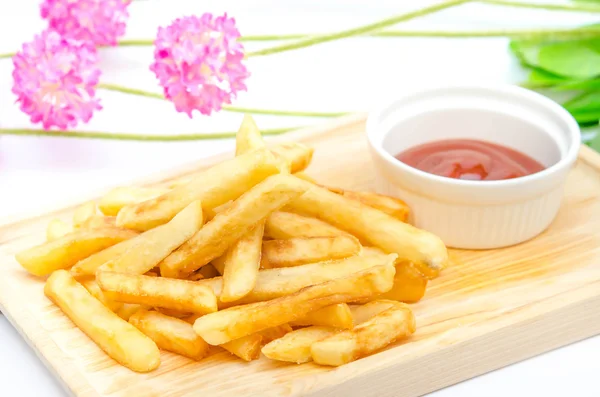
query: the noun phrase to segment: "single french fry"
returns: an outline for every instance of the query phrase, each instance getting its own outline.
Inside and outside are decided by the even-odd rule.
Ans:
[[[210,313],[217,310],[216,298],[211,289],[192,281],[172,279],[108,272],[99,270],[96,274],[98,284],[108,298],[119,302],[140,304],[192,313]]]
[[[273,327],[257,332],[263,337],[262,344],[264,345],[272,341],[282,337],[293,330],[289,324],[285,324]]]
[[[117,315],[121,318],[126,321],[128,321],[130,317],[138,311],[141,310],[145,310],[150,309],[150,307],[145,305],[133,304],[124,303],[122,307],[118,310],[116,312]]]
[[[261,255],[264,226],[264,221],[260,221],[229,248],[225,256],[223,279],[223,289],[219,299],[223,302],[232,302],[238,300],[246,295],[254,288],[259,269],[261,262]]]
[[[186,279],[190,281],[197,281],[201,280],[205,278],[198,270],[197,272],[190,274]]]
[[[290,325],[295,327],[300,326],[327,326],[342,329],[351,329],[354,325],[353,317],[349,307],[346,303],[341,303],[322,308],[322,309],[309,313],[302,318],[290,323]]]
[[[97,215],[93,215],[80,223],[79,228],[93,229],[95,228],[116,227],[115,220],[117,219],[113,216]]]
[[[238,300],[249,293],[255,285],[261,259],[262,240],[263,238],[265,221],[261,220],[254,226],[228,249],[225,255],[225,259],[223,269],[223,289],[220,299],[223,302],[230,302]],[[264,142],[258,128],[250,115],[245,115],[241,126],[236,136],[236,155],[240,155],[264,147]]]
[[[200,317],[194,322],[194,330],[209,344],[218,345],[276,326],[300,319],[308,313],[336,303],[350,302],[365,298],[388,291],[392,286],[395,269],[392,265],[374,267],[340,278],[305,288],[291,295],[268,301],[234,307]]]
[[[49,242],[73,232],[72,226],[66,223],[59,219],[54,219],[49,222],[47,227],[46,234],[46,240]]]
[[[278,339],[271,341],[262,348],[262,352],[267,358],[280,361],[291,362],[299,364],[312,361],[311,350],[311,346],[315,343],[341,331],[341,330],[333,327],[323,326],[312,326],[295,330]]]
[[[393,266],[398,255],[372,254],[363,256],[355,256],[336,261],[330,261],[287,268],[279,268],[260,270],[255,287],[247,296],[233,303],[237,305],[265,301],[292,294],[305,287],[348,276],[356,272],[380,265]],[[212,289],[216,296],[220,296],[222,289],[222,277],[197,281],[198,284],[206,286]],[[219,302],[219,308],[228,307],[232,304]]]
[[[349,234],[327,223],[315,218],[308,217],[293,213],[280,211],[276,211],[269,215],[266,220],[265,227],[265,236],[275,239],[306,238],[315,237],[328,237],[345,236]]]
[[[402,200],[388,196],[370,192],[344,191],[343,195],[348,198],[355,200],[386,213],[403,222],[407,222],[410,214],[410,210],[407,204],[402,201]]]
[[[69,268],[79,261],[95,253],[122,241],[129,239],[137,235],[137,233],[129,230],[113,228],[102,228],[104,229],[79,230],[59,238],[20,252],[16,254],[17,261],[29,272],[37,276],[42,276],[47,275],[56,270]]]
[[[156,228],[141,234],[136,238],[139,242],[134,248],[129,250],[122,255],[102,265],[100,270],[132,274],[143,274],[152,269],[173,251],[194,235],[203,226],[203,213],[200,201],[194,201],[187,206],[169,222]]]
[[[110,191],[100,199],[98,206],[102,213],[107,216],[116,216],[122,208],[128,205],[134,205],[138,203],[155,198],[169,191],[167,188],[147,187],[117,187]]]
[[[278,173],[277,160],[267,149],[251,152],[220,163],[198,174],[187,184],[178,187],[158,197],[136,204],[124,206],[117,215],[117,225],[137,230],[147,230],[168,222],[178,213],[193,201],[200,200],[204,210],[208,211],[231,200],[235,200],[245,192],[268,177]]]
[[[317,184],[317,181],[313,178],[305,173],[306,172],[300,171],[302,172],[297,172],[293,175],[301,179],[305,180],[314,184]]]
[[[296,212],[316,217],[344,230],[361,239],[389,253],[397,253],[401,259],[409,260],[419,267],[419,271],[426,274],[435,274],[445,266],[448,260],[447,250],[440,238],[430,233],[403,222],[383,212],[318,186],[314,186],[300,197],[292,201],[288,206]]]
[[[413,265],[412,263],[405,261],[401,261],[396,264],[396,274],[394,280],[394,285],[392,289],[376,299],[389,299],[407,303],[414,303],[419,301],[424,296],[428,282],[428,279],[421,274]]]
[[[88,292],[105,306],[111,310],[111,311],[116,312],[122,308],[123,304],[106,298],[103,291],[100,288],[95,280],[90,278],[79,281],[85,287]]]
[[[121,256],[139,243],[139,241],[136,237],[123,241],[104,249],[78,261],[71,269],[71,274],[78,278],[86,276],[94,276],[98,268],[104,264]]]
[[[157,368],[160,363],[160,353],[156,344],[133,326],[120,318],[95,298],[65,270],[57,270],[49,277],[44,288],[45,295],[61,309],[71,320],[83,332],[113,359],[130,369],[139,372],[148,372]]]
[[[404,304],[395,301],[394,306],[382,312],[351,330],[346,330],[312,344],[311,349],[312,358],[317,364],[335,366],[342,365],[371,354],[383,348],[401,338],[411,335],[416,330],[415,318],[410,308]]]
[[[173,352],[195,360],[200,360],[208,355],[210,346],[195,333],[192,326],[186,322],[154,311],[140,310],[129,318],[129,322],[144,334],[155,342],[157,346],[161,349]]]
[[[271,240],[263,242],[261,264],[261,268],[290,267],[330,260],[343,259],[358,254],[361,249],[360,243],[355,237],[348,235],[343,236],[327,237],[295,238],[282,240]]]
[[[277,157],[284,160],[287,164],[291,173],[296,173],[304,170],[311,162],[314,150],[313,149],[301,144],[292,142],[288,142],[269,147],[270,151]]]
[[[162,261],[160,265],[161,273],[164,277],[180,277],[190,273],[220,256],[236,241],[246,234],[249,229],[291,200],[299,196],[306,191],[306,183],[289,175],[273,175],[258,184],[238,198],[229,209],[218,214],[191,238]]]
[[[182,319],[186,318],[192,315],[190,312],[184,312],[176,310],[158,307],[155,307],[154,310],[158,312],[167,316],[175,318]]]
[[[96,202],[88,202],[81,205],[75,209],[73,217],[73,227],[78,228],[86,221],[92,216],[96,215]]]
[[[394,307],[397,302],[390,300],[375,300],[362,305],[351,305],[349,306],[352,316],[354,320],[354,324],[358,325],[363,323],[371,319],[382,312],[390,308]]]
[[[220,345],[224,349],[242,359],[248,362],[259,358],[260,352],[261,347],[263,342],[263,336],[259,334],[251,334],[228,342]]]

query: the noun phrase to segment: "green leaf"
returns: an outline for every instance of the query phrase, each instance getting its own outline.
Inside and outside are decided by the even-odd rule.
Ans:
[[[594,78],[596,79],[582,80],[565,80],[564,79],[562,83],[558,83],[552,88],[556,91],[582,90],[590,91],[593,90],[600,90],[600,78]]]
[[[525,41],[511,40],[509,47],[517,57],[522,64],[529,67],[536,68],[538,64],[538,55],[540,48],[540,44],[535,42]]]
[[[527,87],[532,88],[544,88],[565,85],[571,83],[571,81],[563,78],[562,76],[558,76],[541,69],[537,68],[533,68],[528,77],[528,82]]]
[[[600,75],[600,53],[593,48],[598,44],[588,40],[581,41],[563,42],[546,45],[540,48],[538,55],[538,67],[550,72],[558,75],[582,79],[589,79]]]
[[[578,95],[575,97],[565,102],[563,105],[566,109],[572,112],[581,112],[588,111],[596,109],[600,109],[600,91],[589,91]]]

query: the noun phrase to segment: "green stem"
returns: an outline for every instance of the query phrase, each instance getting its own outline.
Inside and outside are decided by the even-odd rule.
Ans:
[[[478,2],[488,4],[496,5],[513,7],[530,8],[550,10],[570,11],[577,12],[587,12],[600,13],[600,7],[584,4],[568,4],[546,3],[524,2],[509,0],[477,0]]]
[[[347,114],[347,112],[323,112],[301,111],[272,110],[264,109],[249,108],[229,106],[223,106],[223,110],[231,112],[268,115],[285,116],[314,117],[338,117]],[[118,85],[105,83],[101,83],[96,87],[102,89],[152,98],[166,100],[162,94],[150,92],[134,88],[124,87]]]
[[[350,29],[322,35],[307,38],[288,44],[273,47],[248,53],[247,57],[268,55],[311,46],[340,39],[367,34],[396,24],[423,16],[467,2],[471,0],[449,0],[444,2],[417,10],[379,21],[378,22]]]
[[[185,141],[234,138],[237,132],[198,133],[187,134],[165,135],[140,134],[130,133],[89,132],[85,131],[65,131],[34,129],[22,129],[0,128],[0,135],[38,136],[44,136],[74,138],[103,139],[139,141]],[[291,127],[287,128],[282,128],[261,130],[262,135],[277,135],[302,127]]]

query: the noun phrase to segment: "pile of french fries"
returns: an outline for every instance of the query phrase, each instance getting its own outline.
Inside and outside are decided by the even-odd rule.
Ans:
[[[47,242],[17,254],[16,259],[29,273],[46,278],[44,293],[55,304],[110,357],[133,371],[148,372],[160,366],[160,348],[198,361],[221,348],[246,361],[257,359],[261,353],[270,359],[296,363],[313,362],[334,367],[359,359],[415,332],[415,317],[407,304],[421,299],[429,279],[436,277],[447,261],[447,249],[438,237],[407,224],[409,210],[401,200],[373,193],[348,191],[319,185],[302,171],[310,164],[313,151],[302,144],[292,143],[267,147],[253,119],[246,115],[237,136],[235,157],[191,176],[152,187],[123,187],[112,190],[98,201],[84,204],[75,211],[72,226],[55,219],[47,225]]]

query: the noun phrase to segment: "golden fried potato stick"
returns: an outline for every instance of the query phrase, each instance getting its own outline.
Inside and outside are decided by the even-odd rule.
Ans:
[[[397,253],[401,259],[412,261],[423,274],[435,274],[445,266],[448,260],[447,250],[440,238],[430,233],[403,222],[383,212],[318,186],[314,186],[300,197],[292,201],[288,206],[295,212],[315,217],[330,223],[375,246],[389,253]]]
[[[361,249],[361,244],[355,237],[348,235],[343,236],[327,237],[295,238],[282,240],[270,240],[263,243],[262,249],[261,268],[292,267],[310,263],[314,263],[329,260],[341,259],[355,255],[359,253]]]
[[[230,302],[238,300],[249,293],[255,285],[258,272],[260,266],[263,234],[265,221],[261,220],[237,241],[232,244],[226,252],[223,267],[223,289],[220,299],[223,302]],[[258,128],[250,115],[245,115],[241,126],[236,136],[236,155],[241,155],[264,147],[264,142]]]
[[[376,315],[369,320],[360,324],[351,330],[346,330],[312,344],[311,349],[312,358],[317,364],[333,366],[339,366],[371,354],[383,348],[401,338],[411,335],[416,329],[415,318],[411,310],[406,304],[395,302],[392,307]]]
[[[82,222],[79,226],[79,228],[84,228],[89,229],[109,227],[116,227],[116,218],[113,216],[97,215],[93,215]]]
[[[59,219],[54,219],[49,222],[47,227],[46,234],[46,241],[52,241],[73,232],[72,226],[66,223]]]
[[[92,201],[93,202],[88,202],[81,205],[76,208],[73,215],[73,227],[76,229],[80,227],[85,221],[96,214],[96,203]]]
[[[259,358],[261,348],[263,340],[263,336],[259,334],[252,334],[228,342],[221,345],[220,346],[232,354],[248,362]]]
[[[273,175],[253,187],[236,200],[227,210],[219,213],[190,239],[161,262],[160,267],[162,276],[175,278],[184,276],[207,264],[214,259],[224,254],[229,247],[248,232],[251,228],[270,214],[300,195],[306,191],[306,183],[294,177],[287,175]]]
[[[396,198],[371,192],[357,192],[344,190],[342,194],[346,197],[360,202],[366,205],[386,213],[403,222],[407,222],[410,214],[410,210],[407,204],[401,200]]]
[[[270,151],[277,157],[284,160],[287,164],[291,173],[294,173],[302,171],[310,164],[313,155],[314,149],[308,147],[302,144],[292,142],[288,142],[269,147]]]
[[[390,300],[385,300],[375,300],[362,305],[350,305],[349,307],[353,318],[356,325],[363,323],[371,319],[375,316],[384,311],[390,308],[394,307],[397,302]]]
[[[349,234],[327,223],[315,218],[308,217],[293,213],[280,211],[276,211],[269,215],[266,220],[265,227],[265,236],[275,239],[308,238],[313,237],[328,237],[345,236]]]
[[[386,265],[393,266],[398,255],[372,254],[374,255],[356,256],[336,261],[330,261],[287,268],[280,268],[260,270],[255,287],[248,295],[238,301],[234,302],[235,305],[265,301],[292,294],[305,287],[348,276],[353,273],[379,265]],[[206,286],[212,289],[216,296],[220,296],[222,289],[222,277],[197,281],[198,284]],[[218,307],[227,307],[233,305],[220,303]]]
[[[114,228],[103,228],[101,229],[85,229],[79,230],[59,238],[17,253],[16,256],[17,261],[29,272],[37,276],[42,276],[47,275],[56,270],[69,268],[79,261],[97,252],[107,248],[113,245],[136,236],[136,232],[129,230]]]
[[[340,332],[341,330],[333,327],[323,326],[312,326],[295,330],[278,339],[274,340],[267,344],[262,348],[262,352],[267,358],[280,361],[291,362],[299,364],[312,361],[311,351],[311,347],[314,343]]]
[[[407,303],[414,303],[419,301],[424,296],[428,282],[428,279],[421,274],[414,266],[412,263],[405,261],[399,261],[396,265],[396,273],[394,281],[394,287],[389,291],[377,298],[378,299],[389,299]]]
[[[106,298],[103,291],[100,288],[95,280],[90,278],[85,279],[79,282],[85,287],[88,292],[105,306],[111,310],[111,311],[116,312],[122,308],[123,304]]]
[[[211,289],[192,281],[135,275],[103,271],[99,270],[96,274],[98,284],[108,298],[119,302],[140,304],[192,313],[210,313],[217,310],[217,300]]]
[[[305,173],[306,172],[301,171],[301,172],[294,173],[294,177],[295,176],[301,179],[305,180],[314,184],[317,184],[317,181],[313,178]]]
[[[278,339],[282,337],[293,330],[289,324],[285,324],[277,326],[270,328],[268,328],[257,333],[263,337],[262,344],[264,345],[274,340]]]
[[[136,237],[123,241],[104,249],[78,261],[71,269],[71,274],[77,278],[88,276],[94,276],[98,268],[104,264],[119,257],[136,245],[140,242]]]
[[[117,309],[116,313],[118,316],[126,321],[128,321],[130,317],[138,311],[141,310],[146,310],[150,309],[150,307],[145,305],[133,304],[124,303],[122,307],[118,310]]]
[[[153,228],[167,222],[193,201],[200,200],[205,211],[210,210],[231,200],[236,199],[251,188],[271,175],[278,173],[277,160],[268,150],[264,149],[251,152],[220,163],[196,175],[188,184],[182,185],[158,197],[136,204],[127,205],[120,210],[117,216],[117,225],[141,231]]]
[[[351,329],[354,325],[353,317],[349,307],[346,303],[341,303],[322,308],[322,309],[309,313],[305,316],[297,320],[290,323],[290,325],[294,327],[303,326],[327,326],[342,329]]]
[[[169,191],[167,188],[153,187],[135,187],[119,187],[115,188],[110,191],[100,199],[98,206],[100,210],[104,215],[111,216],[116,216],[123,207],[129,205],[134,205],[141,202],[155,198]]]
[[[340,278],[305,288],[293,294],[265,302],[256,303],[234,307],[200,317],[194,322],[194,329],[208,344],[219,345],[258,332],[265,329],[298,320],[308,313],[336,303],[350,302],[362,299],[385,292],[392,287],[395,269],[392,265],[374,267]]]
[[[139,310],[128,319],[130,323],[155,342],[160,349],[170,351],[198,361],[207,356],[211,347],[194,332],[192,325],[182,320],[168,316],[155,311]]]
[[[148,372],[157,368],[160,364],[160,353],[156,344],[133,326],[120,318],[95,298],[65,270],[57,270],[49,277],[44,288],[45,295],[53,302],[70,318],[72,322],[113,359],[130,369],[137,372]]]
[[[171,220],[165,224],[143,233],[136,237],[139,242],[134,248],[129,250],[122,255],[102,265],[99,270],[133,274],[143,274],[154,268],[158,264],[173,251],[193,236],[203,226],[203,213],[200,201],[193,201],[181,211]]]

